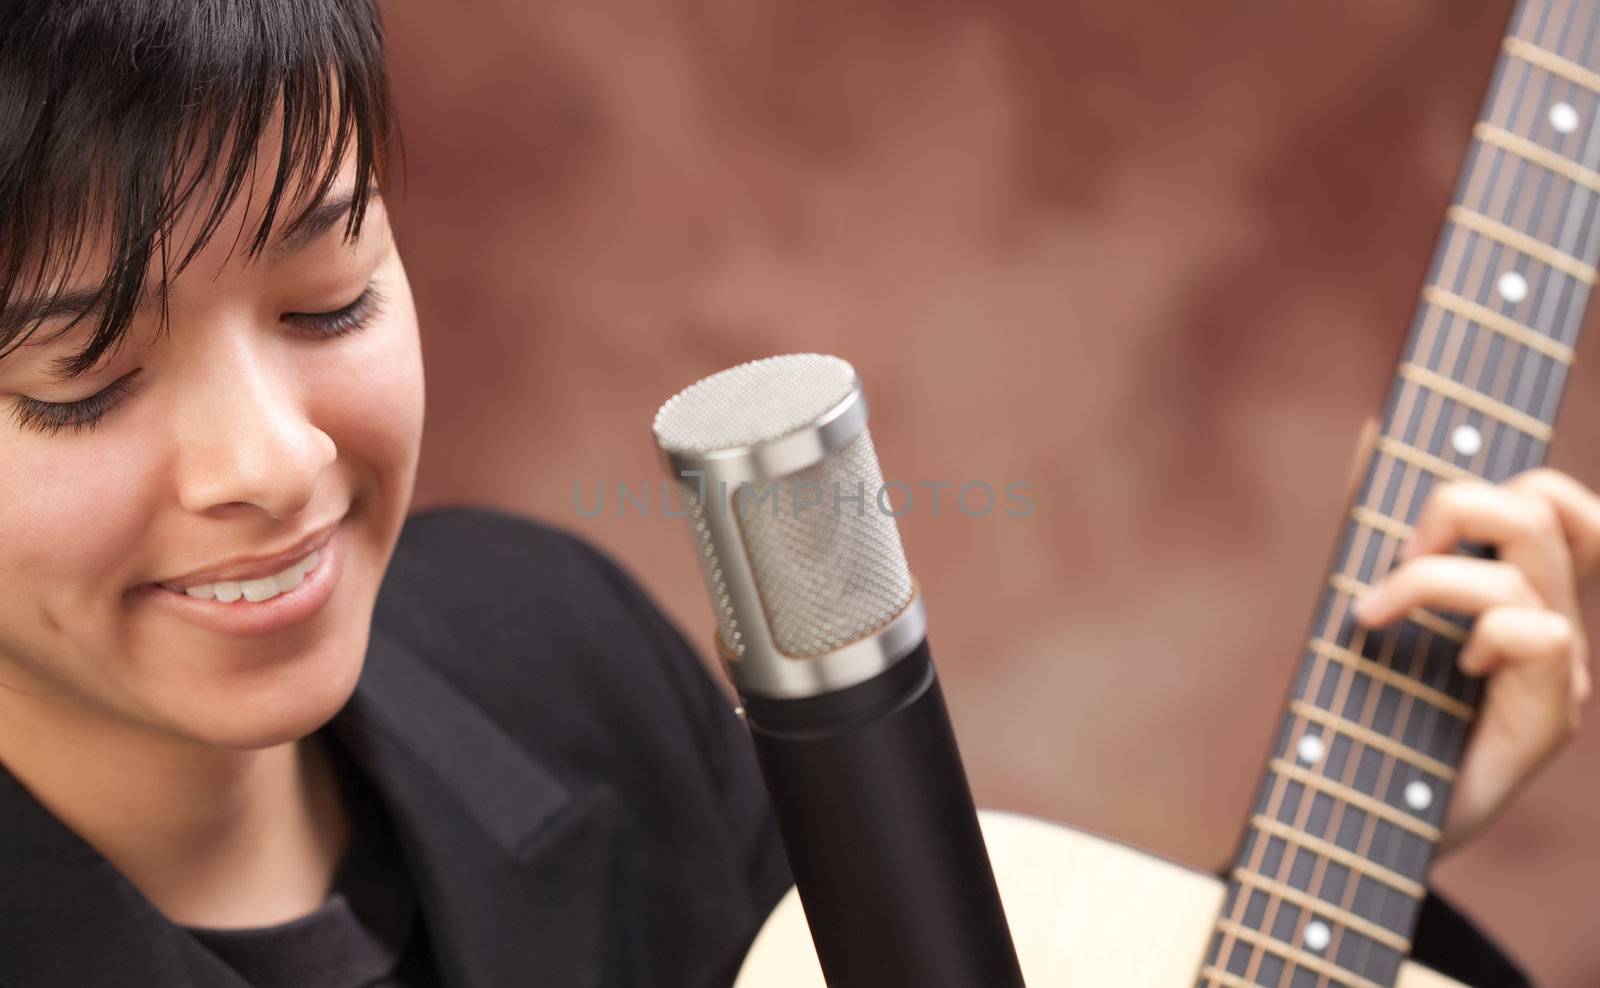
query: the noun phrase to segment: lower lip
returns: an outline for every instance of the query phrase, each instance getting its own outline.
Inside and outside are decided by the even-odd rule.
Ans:
[[[199,599],[152,584],[137,587],[135,595],[173,615],[218,633],[241,638],[258,638],[284,630],[306,621],[323,608],[332,595],[342,569],[342,524],[319,551],[319,559],[315,567],[307,572],[299,586],[266,601],[251,603],[242,597],[233,603]]]

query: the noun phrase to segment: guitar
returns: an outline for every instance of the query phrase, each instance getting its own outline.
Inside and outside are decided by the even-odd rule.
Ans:
[[[1031,984],[1301,988],[1418,988],[1455,983],[1408,961],[1417,912],[1482,685],[1455,668],[1471,620],[1420,609],[1389,629],[1365,630],[1349,615],[1350,604],[1390,568],[1432,486],[1444,480],[1504,480],[1544,461],[1600,250],[1600,0],[1518,0],[1383,412],[1381,429],[1360,487],[1347,510],[1235,862],[1224,881],[1063,826],[986,812],[983,829],[1026,975]],[[743,988],[822,985],[793,892],[755,941],[737,984]]]
[[[983,809],[980,820],[1025,978],[1029,986],[1175,986],[1192,982],[1223,901],[1225,886],[1219,879],[1097,835],[1021,815]],[[798,894],[792,888],[767,920],[748,953],[734,988],[825,988]],[[1399,988],[1463,988],[1457,982],[1410,962],[1402,965]]]

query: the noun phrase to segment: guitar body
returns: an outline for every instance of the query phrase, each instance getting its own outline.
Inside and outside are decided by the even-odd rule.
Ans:
[[[1086,832],[1021,815],[985,810],[979,816],[1028,985],[1040,988],[1081,985],[1138,988],[1189,988],[1194,985],[1225,894],[1220,879]],[[734,988],[825,988],[798,896],[792,888],[769,918],[751,948]],[[1402,966],[1397,988],[1464,988],[1459,983],[1412,962]]]

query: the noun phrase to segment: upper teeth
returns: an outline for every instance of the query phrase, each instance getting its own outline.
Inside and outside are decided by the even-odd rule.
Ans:
[[[310,555],[276,574],[258,579],[239,581],[222,581],[186,587],[163,583],[163,587],[195,598],[209,600],[214,599],[227,603],[235,602],[242,597],[251,602],[260,602],[296,588],[302,583],[305,573],[316,566],[320,558],[319,551],[313,551]]]

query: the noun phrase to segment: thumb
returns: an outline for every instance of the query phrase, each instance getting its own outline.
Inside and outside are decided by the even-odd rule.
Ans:
[[[1358,440],[1349,472],[1347,487],[1347,501],[1352,499],[1358,494],[1358,488],[1363,476],[1363,470],[1370,457],[1375,446],[1380,424],[1377,416],[1371,416],[1364,421]]]

